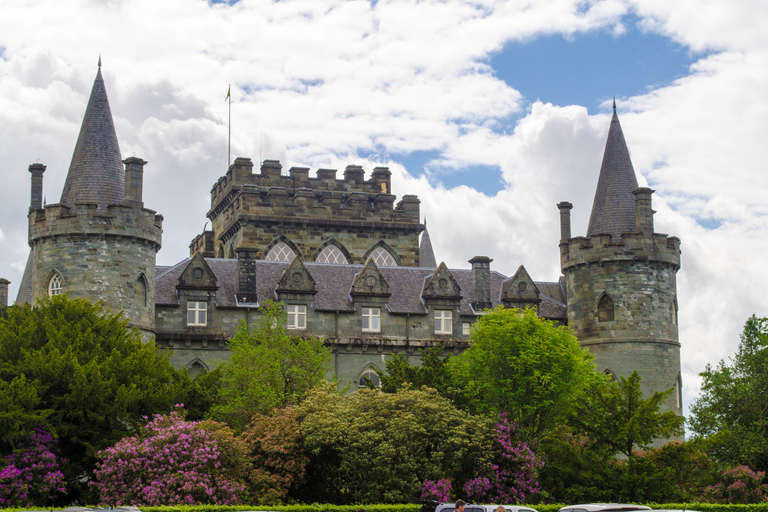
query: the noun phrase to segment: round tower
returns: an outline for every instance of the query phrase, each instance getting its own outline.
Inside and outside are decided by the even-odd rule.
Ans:
[[[146,339],[154,334],[154,294],[157,251],[161,248],[162,216],[143,207],[142,197],[143,167],[147,162],[134,157],[122,161],[99,62],[99,66],[59,204],[42,205],[43,164],[33,164],[29,168],[32,178],[31,203],[28,216],[30,253],[17,301],[31,303],[42,297],[65,293],[74,298],[85,298],[93,302],[102,302],[103,306],[113,311],[124,311],[130,325],[139,328]]]
[[[614,104],[614,110],[586,237],[571,237],[570,218],[571,203],[560,203],[561,227],[560,256],[567,300],[568,324],[575,332],[582,346],[594,355],[599,370],[616,377],[627,377],[636,369],[642,378],[641,384],[645,396],[672,388],[673,392],[662,408],[682,415],[682,383],[677,318],[676,274],[680,267],[680,239],[654,232],[651,198],[653,190],[638,187],[635,175]]]

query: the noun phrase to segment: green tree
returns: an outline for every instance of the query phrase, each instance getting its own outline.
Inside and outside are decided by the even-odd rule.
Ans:
[[[315,389],[300,406],[305,449],[310,456],[305,483],[296,497],[300,499],[341,504],[382,502],[401,503],[405,500],[418,498],[425,480],[450,479],[458,490],[492,454],[493,422],[488,418],[470,415],[458,409],[434,390],[426,387],[416,390],[405,386],[392,393],[383,393],[373,389],[362,389],[348,396],[330,386]]]
[[[279,303],[269,301],[263,306],[262,315],[251,331],[242,321],[230,343],[231,356],[220,368],[221,373],[217,405],[212,407],[213,416],[226,420],[237,431],[242,431],[255,414],[268,414],[274,409],[298,404],[309,390],[320,384],[330,368],[331,352],[320,339],[313,337],[306,338],[288,335],[286,324],[286,315]]]
[[[450,371],[465,383],[467,397],[477,411],[494,416],[505,411],[517,425],[525,439],[534,441],[564,421],[572,403],[578,399],[586,387],[597,378],[591,356],[581,348],[576,338],[567,328],[538,317],[534,308],[524,310],[498,308],[480,317],[472,332],[472,344],[468,350],[450,361]]]
[[[768,318],[758,318],[754,315],[746,321],[737,352],[728,365],[722,359],[714,369],[708,365],[700,375],[703,379],[701,393],[690,409],[689,425],[694,435],[707,440],[709,454],[723,467],[743,464],[763,472],[768,469]]]
[[[0,446],[0,453],[10,453],[12,444],[39,424],[58,438],[62,455],[68,462],[62,466],[69,490],[68,501],[91,495],[84,483],[94,469],[96,454],[136,429],[146,416],[170,410],[173,404],[183,398],[185,374],[173,369],[166,356],[158,357],[155,345],[143,343],[138,331],[128,328],[121,314],[108,313],[84,299],[71,300],[64,296],[55,296],[32,308],[24,304],[9,307],[0,321]]]

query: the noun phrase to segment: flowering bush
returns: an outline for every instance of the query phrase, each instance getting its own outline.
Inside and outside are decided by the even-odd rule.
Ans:
[[[759,471],[755,472],[743,465],[724,470],[721,474],[722,482],[705,488],[702,499],[714,503],[742,504],[757,503],[768,501],[768,484],[764,483],[765,472]]]
[[[194,422],[186,421],[178,405],[175,411],[167,415],[156,415],[137,436],[122,439],[114,446],[98,453],[100,461],[95,472],[97,481],[93,483],[99,490],[101,502],[112,505],[127,505],[140,506],[216,504],[229,505],[240,503],[240,495],[245,488],[241,478],[247,466],[244,445],[225,424],[212,421]]]
[[[451,480],[447,479],[441,479],[436,481],[429,480],[425,480],[422,486],[422,490],[421,499],[432,500],[445,503],[449,501],[452,488]]]
[[[477,502],[496,503],[521,503],[532,502],[534,497],[540,494],[542,490],[537,478],[537,471],[542,466],[542,462],[525,443],[518,440],[514,423],[510,423],[505,413],[501,413],[496,428],[496,434],[494,438],[494,454],[493,461],[485,468],[477,472],[473,478],[466,482],[464,490],[468,498]]]
[[[56,446],[56,442],[51,435],[40,427],[36,427],[26,440],[18,445],[17,449],[9,458],[8,466],[0,471],[0,507],[26,507],[34,505],[44,506],[50,504],[55,493],[65,491],[64,478],[59,468],[58,450]]]

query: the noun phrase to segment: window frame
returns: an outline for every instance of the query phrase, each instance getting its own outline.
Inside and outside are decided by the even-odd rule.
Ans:
[[[288,329],[301,330],[307,330],[307,308],[306,304],[286,304],[286,309],[287,319],[286,326]],[[303,320],[303,325],[297,327],[297,320]]]
[[[49,298],[63,293],[63,279],[58,272],[54,272],[49,279],[47,289]],[[58,286],[54,287],[55,283]]]
[[[208,305],[206,301],[189,300],[187,303],[187,327],[203,327],[207,326],[208,314]],[[194,315],[192,323],[190,321],[190,312]],[[201,316],[203,317],[201,322]]]
[[[453,310],[448,310],[436,309],[434,312],[434,333],[437,335],[453,335]],[[438,322],[440,322],[440,326],[438,328]]]
[[[381,308],[377,307],[361,307],[361,324],[362,332],[371,333],[381,333]],[[366,320],[368,324],[366,328]],[[375,322],[375,326],[371,325]]]
[[[471,323],[469,322],[462,322],[462,335],[467,336],[471,335]]]

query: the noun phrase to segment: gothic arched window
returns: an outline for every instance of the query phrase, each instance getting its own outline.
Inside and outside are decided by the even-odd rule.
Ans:
[[[290,262],[296,257],[295,253],[287,243],[281,241],[274,245],[269,252],[265,259],[271,261],[286,261]]]
[[[50,278],[48,284],[48,295],[51,296],[58,295],[62,293],[63,283],[61,275],[57,272],[54,272]]]
[[[134,284],[134,304],[138,306],[147,306],[147,285],[145,280],[143,276],[140,276]]]
[[[600,299],[598,305],[598,321],[601,322],[614,321],[614,304],[612,299],[608,294],[604,294]]]
[[[374,369],[370,367],[367,367],[360,376],[358,383],[359,387],[367,387],[369,382],[376,387],[380,387],[381,385],[378,375]]]
[[[321,263],[343,264],[347,264],[348,260],[340,248],[332,244],[325,247],[316,258],[316,262]]]
[[[393,255],[385,248],[381,246],[377,246],[371,253],[368,258],[373,260],[375,264],[379,267],[386,266],[397,266],[397,263]]]

